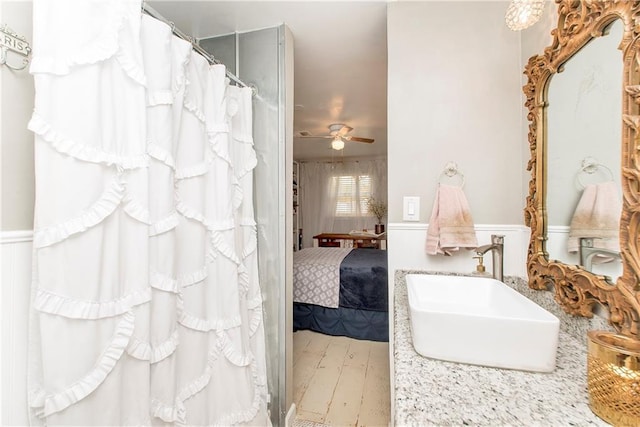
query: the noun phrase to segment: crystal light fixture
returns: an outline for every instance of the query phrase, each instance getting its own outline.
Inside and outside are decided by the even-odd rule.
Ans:
[[[507,25],[511,30],[518,31],[528,28],[537,22],[541,17],[545,4],[545,0],[512,0],[506,12],[505,19]]]
[[[343,140],[338,136],[334,138],[331,143],[331,147],[335,150],[341,150],[344,148],[345,144]]]

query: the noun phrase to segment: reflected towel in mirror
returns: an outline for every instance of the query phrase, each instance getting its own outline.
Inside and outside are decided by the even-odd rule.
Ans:
[[[474,248],[478,246],[474,226],[467,199],[461,187],[439,184],[437,190],[433,208],[428,228],[426,244],[426,254],[431,255],[443,254],[450,255],[452,251],[456,251],[462,248]]]
[[[579,238],[593,238],[594,247],[616,251],[620,251],[619,240],[619,226],[621,211],[621,202],[616,184],[612,181],[586,185],[573,215],[570,225],[569,237],[567,245],[569,253],[577,253],[579,249]],[[595,256],[593,263],[612,261],[610,257]]]

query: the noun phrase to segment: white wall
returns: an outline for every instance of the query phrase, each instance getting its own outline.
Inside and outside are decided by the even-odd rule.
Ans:
[[[2,375],[0,420],[3,426],[15,425],[20,426],[28,425],[26,372],[27,368],[28,312],[30,292],[31,270],[32,232],[4,232],[0,234],[1,281],[2,282],[0,303],[2,332],[1,361]]]
[[[522,225],[527,174],[523,173],[528,157],[528,146],[523,131],[521,63],[520,50],[520,33],[509,30],[504,23],[504,16],[508,3],[503,1],[432,1],[390,3],[388,13],[389,85],[388,90],[389,144],[388,148],[389,178],[389,269],[392,274],[397,269],[419,269],[439,271],[472,272],[476,262],[469,251],[462,251],[451,257],[427,256],[424,249],[427,225],[432,210],[436,187],[445,164],[455,160],[465,177],[465,192],[476,225],[479,245],[490,242],[490,234],[505,234],[505,274],[525,276],[528,229]],[[402,222],[402,198],[406,195],[421,196],[420,220],[416,222]],[[485,263],[490,266],[490,257],[486,257]]]
[[[448,161],[455,161],[466,177],[465,189],[475,223],[522,224],[524,201],[522,190],[522,152],[524,148],[521,138],[521,70],[519,50],[519,34],[508,29],[503,21],[507,2],[483,1],[390,2],[388,10],[388,148],[389,170],[389,223],[402,221],[402,197],[408,195],[421,196],[420,222],[428,222],[439,176]]]
[[[471,257],[476,256],[475,252],[463,249],[450,256],[426,256],[424,251],[428,224],[414,224],[405,222],[388,224],[388,233],[391,239],[388,243],[388,253],[389,270],[394,269],[453,272],[458,273],[470,274],[474,271],[478,261]],[[529,228],[522,225],[476,224],[475,229],[479,245],[490,243],[492,234],[504,235],[504,275],[526,277],[526,259],[529,234]],[[487,253],[484,257],[484,264],[488,272],[492,272],[492,263],[491,254]]]
[[[0,66],[0,101],[1,105],[0,124],[1,173],[0,220],[0,230],[28,230],[33,228],[34,184],[33,134],[26,128],[34,106],[34,86],[33,79],[28,70],[14,71],[5,66]],[[32,39],[32,1],[6,1],[0,2],[1,25],[5,23],[16,33],[25,37],[31,45]],[[22,63],[22,57],[10,53],[10,62],[17,65]]]
[[[2,336],[0,350],[2,380],[0,418],[2,425],[28,425],[26,382],[28,314],[31,274],[31,240],[33,224],[34,184],[33,134],[26,128],[33,109],[34,91],[33,79],[27,69],[17,71],[0,64],[0,179],[1,183],[0,204],[0,248],[1,272],[0,303]],[[0,24],[5,24],[32,44],[32,1],[6,1],[0,2]],[[13,65],[21,65],[23,57],[9,52],[8,61]]]
[[[547,1],[542,15],[539,21],[534,25],[524,30],[520,31],[521,39],[521,67],[523,71],[529,59],[533,56],[542,54],[545,48],[549,46],[552,41],[551,32],[557,25],[558,16],[557,12],[557,8],[553,1]],[[522,76],[523,84],[526,83],[526,76]]]

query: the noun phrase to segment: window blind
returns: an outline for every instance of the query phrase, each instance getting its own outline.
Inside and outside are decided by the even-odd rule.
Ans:
[[[333,177],[332,187],[336,190],[336,207],[335,212],[336,216],[364,216],[368,214],[367,200],[371,197],[372,185],[372,180],[370,175],[343,175]]]

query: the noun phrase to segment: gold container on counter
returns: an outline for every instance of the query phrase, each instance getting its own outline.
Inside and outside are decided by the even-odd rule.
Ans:
[[[599,417],[615,426],[640,426],[640,341],[629,337],[606,331],[588,331],[588,346],[587,377],[590,409]]]

